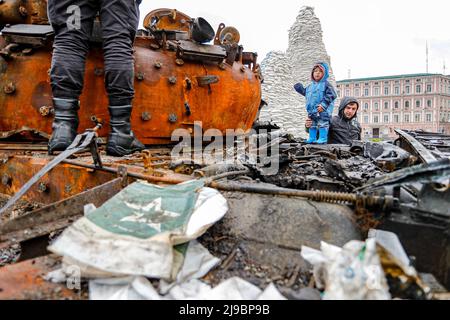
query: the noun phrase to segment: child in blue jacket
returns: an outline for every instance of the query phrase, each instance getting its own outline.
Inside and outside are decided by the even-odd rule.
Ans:
[[[326,144],[328,140],[328,133],[331,119],[334,107],[334,102],[337,97],[335,90],[328,81],[329,75],[329,68],[327,64],[322,62],[315,65],[312,71],[312,83],[306,88],[300,83],[298,83],[294,86],[295,90],[306,98],[306,108],[308,113],[308,117],[312,120],[312,125],[309,131],[309,139],[305,142],[309,144],[315,143],[320,144]],[[317,131],[319,131],[319,138],[317,141]]]

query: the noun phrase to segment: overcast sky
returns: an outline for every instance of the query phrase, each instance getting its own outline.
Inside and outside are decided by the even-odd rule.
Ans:
[[[260,1],[252,0],[229,0],[225,1],[209,0],[143,0],[141,7],[141,22],[147,13],[156,8],[175,8],[194,18],[200,16],[208,20],[215,30],[220,22],[236,27],[240,31],[242,44],[245,50],[258,52],[260,62],[271,50],[286,51],[288,44],[288,32],[302,6],[314,6],[316,14],[321,21],[325,45],[331,58],[331,63],[337,80],[347,79],[350,69],[352,78],[362,77],[392,75],[407,73],[421,73],[426,71],[426,40],[429,44],[429,73],[443,73],[443,65],[446,61],[446,74],[450,74],[450,0],[442,0],[295,0]]]

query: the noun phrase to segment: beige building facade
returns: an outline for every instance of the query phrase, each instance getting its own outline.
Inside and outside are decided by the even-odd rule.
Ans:
[[[450,76],[439,74],[406,74],[406,75],[353,79],[338,81],[337,86],[338,99],[347,96],[355,96],[360,102],[360,109],[358,113],[358,119],[363,129],[363,138],[368,139],[374,138],[389,139],[396,138],[395,129],[414,130],[420,130],[450,134]]]

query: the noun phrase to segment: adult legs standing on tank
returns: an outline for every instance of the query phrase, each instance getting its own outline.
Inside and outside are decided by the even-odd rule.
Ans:
[[[99,12],[102,29],[103,48],[105,59],[105,84],[109,100],[109,105],[111,132],[109,136],[107,147],[107,153],[115,156],[122,156],[144,149],[144,145],[135,138],[131,129],[130,119],[134,94],[134,78],[133,43],[139,23],[139,1],[133,0],[48,0],[48,11],[49,19],[55,31],[54,47],[51,71],[51,82],[55,115],[52,137],[49,142],[49,152],[65,150],[73,141],[77,133],[79,100],[83,87],[86,57],[89,51],[89,39],[91,35],[95,17]]]

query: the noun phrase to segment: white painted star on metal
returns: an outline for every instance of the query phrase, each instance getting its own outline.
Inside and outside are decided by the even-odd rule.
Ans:
[[[162,210],[162,199],[161,197],[154,200],[147,205],[143,206],[136,204],[130,203],[125,201],[125,204],[134,211],[133,215],[125,217],[120,220],[122,222],[128,222],[143,223],[156,230],[161,233],[161,225],[164,220],[168,218],[176,218],[180,216],[180,213],[173,212],[166,210]]]

